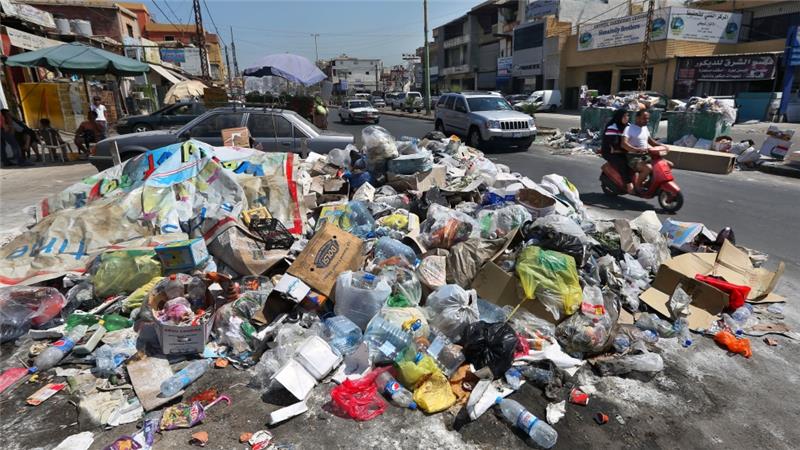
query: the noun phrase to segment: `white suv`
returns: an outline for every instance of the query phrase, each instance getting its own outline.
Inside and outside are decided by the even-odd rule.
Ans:
[[[410,92],[401,92],[392,98],[390,105],[393,110],[398,109],[409,112],[420,112],[423,108],[423,98],[421,92],[412,91]]]
[[[435,111],[435,129],[446,134],[452,133],[465,137],[469,145],[476,148],[482,148],[489,144],[499,144],[503,146],[516,147],[527,149],[535,138],[537,132],[534,120],[531,116],[514,110],[510,104],[501,96],[487,92],[446,93],[439,98]]]

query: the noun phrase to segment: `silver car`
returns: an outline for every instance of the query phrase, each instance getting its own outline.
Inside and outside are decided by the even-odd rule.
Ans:
[[[251,145],[259,145],[263,151],[274,152],[295,152],[304,157],[311,151],[324,154],[335,148],[344,148],[355,141],[353,135],[321,130],[293,111],[288,110],[252,107],[223,107],[208,111],[182,127],[175,129],[144,132],[110,137],[97,143],[94,154],[89,157],[90,161],[100,172],[113,166],[111,150],[116,147],[123,161],[145,152],[190,139],[196,139],[214,146],[223,146],[221,130],[228,128],[248,127],[251,137]]]
[[[446,134],[450,133],[465,137],[469,145],[476,148],[483,148],[490,144],[497,144],[503,147],[515,147],[528,148],[535,138],[537,129],[533,118],[526,114],[513,110],[512,106],[501,96],[486,92],[466,92],[442,95],[437,102],[435,116],[435,129]]]

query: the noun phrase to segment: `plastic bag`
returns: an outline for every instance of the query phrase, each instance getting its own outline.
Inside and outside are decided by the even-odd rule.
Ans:
[[[458,285],[448,284],[438,289],[429,295],[426,302],[426,308],[429,313],[429,323],[455,342],[460,342],[463,331],[472,323],[479,320],[479,312],[477,306],[477,292],[473,289],[466,291]]]
[[[420,239],[423,245],[427,248],[443,248],[448,249],[457,243],[465,241],[471,238],[475,238],[479,237],[479,227],[475,219],[465,214],[434,203],[429,208],[427,218],[421,225]]]
[[[138,288],[129,295],[123,302],[123,311],[131,311],[142,306],[144,304],[148,297],[149,292],[164,278],[159,276],[153,278],[148,282]]]
[[[25,334],[32,327],[38,327],[57,317],[66,304],[66,299],[56,288],[34,287],[6,287],[0,289],[0,342],[12,341]]]
[[[579,224],[568,217],[557,214],[552,214],[547,216],[536,219],[531,226],[526,228],[525,233],[526,238],[534,238],[538,241],[537,245],[548,250],[552,250],[567,254],[575,258],[576,264],[582,266],[585,260],[589,244],[589,239]]]
[[[526,222],[531,220],[531,216],[527,209],[520,205],[516,204],[506,206],[496,209],[484,209],[478,212],[477,219],[480,225],[481,238],[492,239],[503,237]]]
[[[616,322],[616,316],[607,310],[602,291],[598,286],[586,286],[583,291],[583,299],[580,311],[559,324],[556,328],[556,336],[560,343],[567,352],[590,353],[598,353],[605,349],[609,341],[613,327]]]
[[[571,315],[579,308],[582,294],[574,258],[559,252],[542,249],[536,246],[528,246],[521,251],[516,261],[516,271],[522,285],[526,298],[535,298],[542,302],[546,309],[558,320],[562,314]]]
[[[411,390],[415,390],[421,382],[440,370],[434,360],[428,355],[422,352],[418,352],[416,346],[411,345],[406,349],[396,363],[397,373],[397,380],[407,388]]]
[[[480,157],[470,161],[466,171],[467,175],[479,176],[486,186],[491,186],[494,184],[499,172],[497,166],[490,160],[484,157]]]
[[[162,270],[160,262],[155,257],[155,252],[150,250],[126,250],[120,251],[107,252],[100,255],[99,262],[92,278],[96,295],[102,297],[124,293],[131,293],[154,278],[160,276]]]
[[[569,202],[579,213],[584,214],[585,212],[584,204],[580,199],[579,191],[567,178],[557,174],[551,174],[543,177],[541,183],[544,187],[553,186],[554,190],[553,194],[559,194]]]
[[[667,305],[671,316],[675,320],[684,317],[688,317],[690,313],[689,308],[689,304],[691,303],[692,299],[685,291],[680,283],[675,288]]]
[[[239,354],[250,350],[250,345],[248,340],[243,331],[244,319],[236,314],[233,303],[229,303],[218,308],[215,314],[213,328],[217,343],[231,347],[234,354]]]
[[[415,251],[410,247],[395,239],[388,237],[381,237],[374,246],[374,258],[373,262],[377,267],[390,266],[401,266],[409,268],[415,267],[417,258]]]
[[[752,356],[752,352],[749,339],[745,338],[738,339],[734,334],[726,330],[723,330],[714,335],[714,339],[715,343],[733,353],[740,354],[746,358],[750,358]]]
[[[622,262],[620,262],[623,273],[623,277],[627,280],[647,280],[649,277],[647,272],[638,261],[634,257],[627,253],[625,253]]]
[[[334,310],[337,315],[343,315],[358,325],[364,331],[368,323],[374,317],[384,304],[391,292],[389,284],[381,278],[369,273],[348,271],[341,274],[337,277],[335,289],[335,301]]]
[[[412,335],[413,338],[425,337],[429,335],[430,331],[429,323],[422,309],[418,307],[391,307],[387,305],[377,314],[387,321]]]
[[[370,420],[382,414],[387,407],[386,403],[378,392],[374,380],[381,373],[386,370],[374,370],[357,380],[345,379],[343,383],[335,387],[331,391],[332,401],[340,408],[355,420],[364,421]]]
[[[347,204],[343,214],[338,216],[338,227],[361,238],[366,238],[371,236],[375,228],[375,221],[365,203],[360,201],[352,201]]]
[[[437,371],[431,376],[426,379],[414,392],[413,399],[421,410],[429,414],[439,412],[449,408],[458,400],[451,388],[449,381],[442,373]]]
[[[484,263],[496,255],[504,248],[512,236],[506,236],[505,238],[493,239],[470,239],[452,246],[446,259],[446,273],[448,282],[462,286],[470,286]]]
[[[387,300],[387,306],[394,307],[402,307],[417,306],[421,300],[422,292],[422,287],[414,271],[400,266],[386,266],[380,271],[380,276],[386,280],[391,286],[392,291]]]
[[[342,168],[346,168],[350,167],[351,163],[350,153],[349,149],[344,149],[334,148],[328,153],[327,158],[328,163]]]
[[[362,129],[362,141],[366,150],[366,154],[369,161],[383,161],[394,158],[399,157],[396,141],[390,132],[384,128],[379,126],[371,125]]]
[[[638,246],[636,259],[644,269],[651,273],[655,273],[661,265],[661,261],[659,259],[659,251],[655,244],[643,243]]]
[[[512,365],[514,354],[518,339],[517,334],[511,326],[504,322],[491,324],[481,321],[469,325],[464,334],[463,345],[463,353],[467,362],[472,364],[478,369],[488,366],[495,378],[502,376]]]

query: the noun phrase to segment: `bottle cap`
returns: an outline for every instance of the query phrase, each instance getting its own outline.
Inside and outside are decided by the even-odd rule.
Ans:
[[[409,405],[409,409],[414,410],[418,409],[417,408],[417,406],[416,402],[412,401]]]
[[[495,404],[499,404],[503,401],[503,397],[499,396],[495,398]]]

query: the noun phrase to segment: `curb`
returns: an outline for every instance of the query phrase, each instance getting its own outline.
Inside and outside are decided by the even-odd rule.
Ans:
[[[761,172],[770,174],[775,175],[800,179],[800,169],[788,166],[784,164],[762,164],[757,166],[757,170]]]
[[[384,115],[399,117],[409,118],[428,121],[433,122],[435,118],[419,114],[399,112],[399,111],[384,110],[380,110],[381,114]]]

